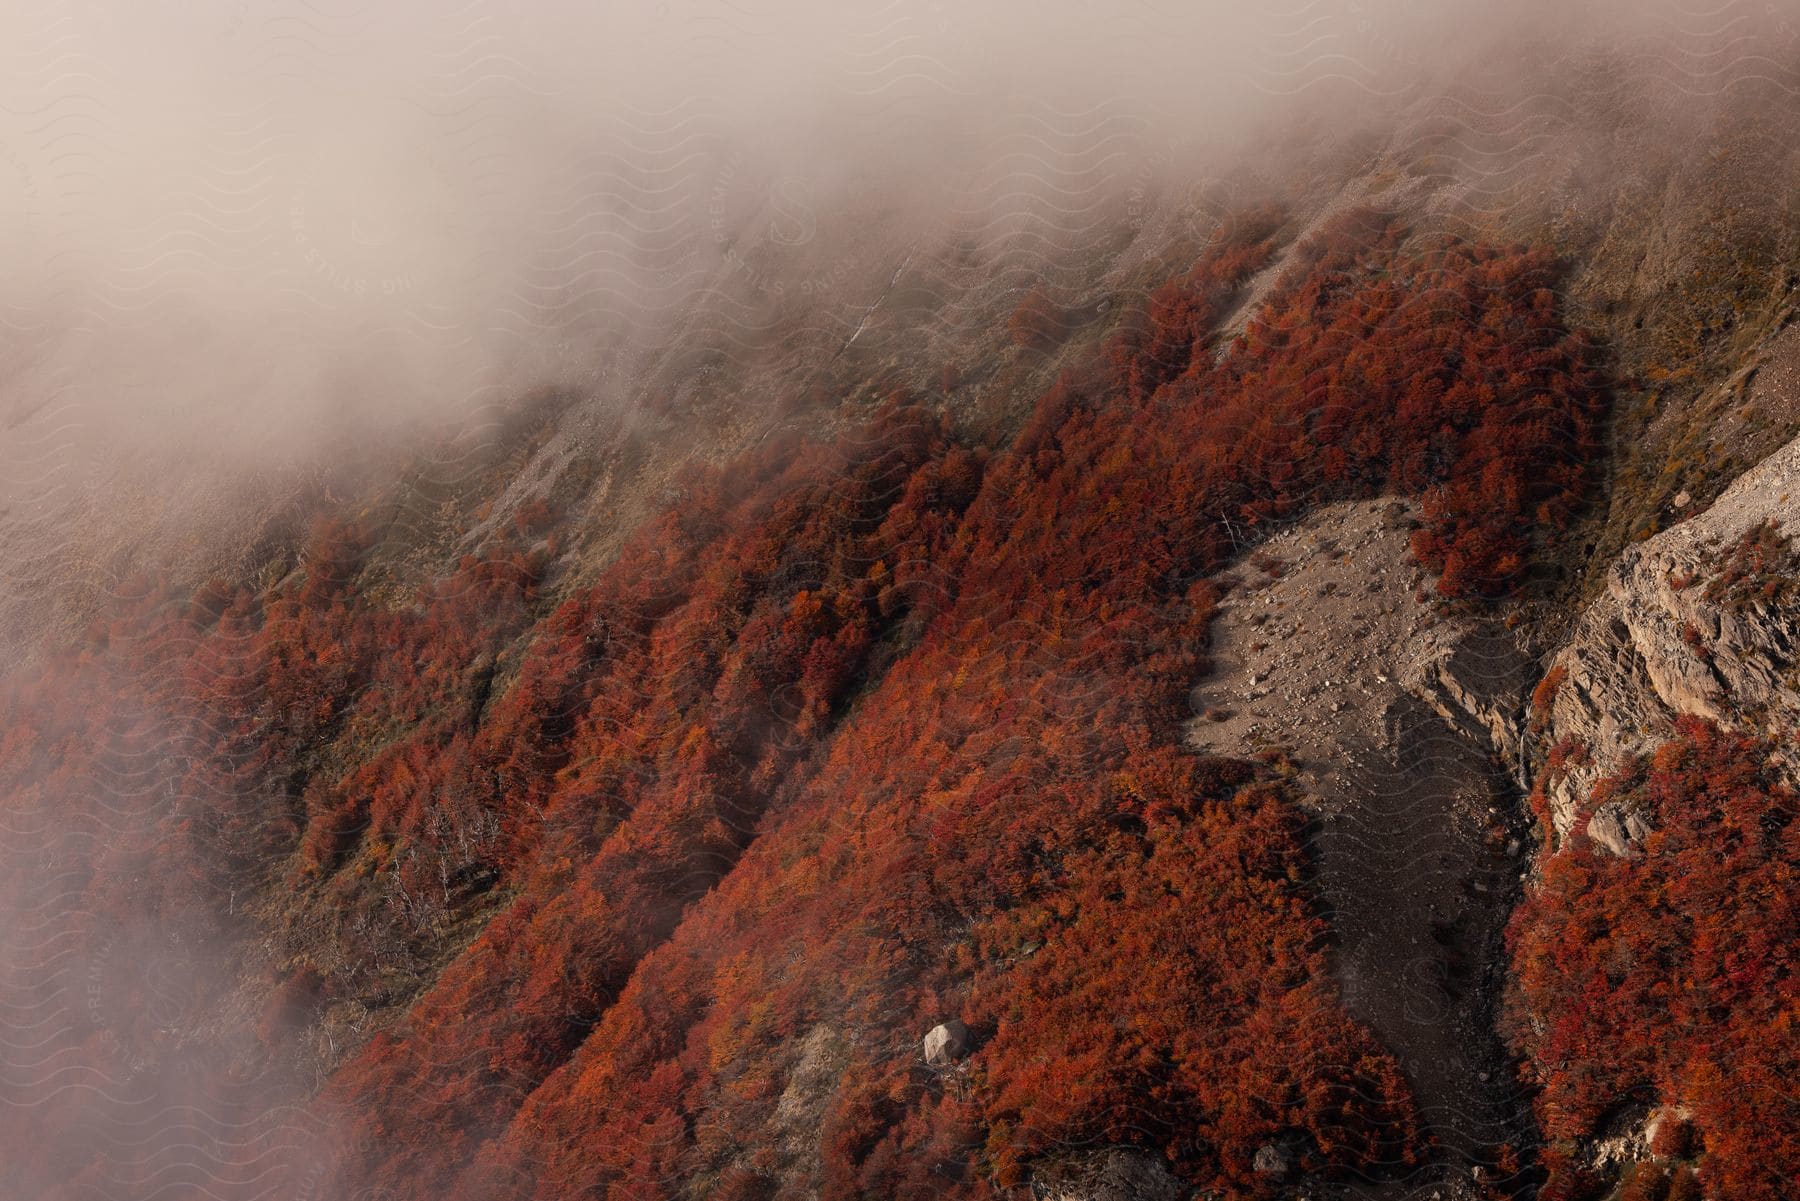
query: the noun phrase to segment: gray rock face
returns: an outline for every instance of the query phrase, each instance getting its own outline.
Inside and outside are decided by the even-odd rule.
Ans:
[[[949,1068],[966,1054],[968,1047],[968,1030],[961,1021],[953,1019],[935,1027],[927,1033],[923,1041],[923,1052],[926,1063],[933,1068]]]
[[[1470,622],[1451,628],[1425,646],[1403,670],[1401,682],[1406,689],[1427,703],[1449,727],[1477,746],[1492,748],[1523,786],[1526,760],[1523,723],[1520,719],[1521,703],[1528,688],[1528,668],[1517,644],[1493,622]]]
[[[1032,1178],[1031,1195],[1038,1201],[1183,1201],[1191,1195],[1190,1191],[1172,1172],[1163,1160],[1144,1152],[1128,1148],[1114,1148],[1042,1168]]]
[[[1277,1179],[1285,1178],[1293,1169],[1293,1155],[1287,1148],[1278,1144],[1270,1143],[1259,1148],[1253,1159],[1253,1169],[1259,1174]]]
[[[1776,521],[1780,529],[1800,537],[1800,440],[1793,441],[1743,475],[1707,510],[1623,553],[1610,570],[1604,594],[1579,618],[1571,639],[1552,664],[1563,671],[1543,735],[1547,747],[1566,740],[1581,745],[1586,758],[1545,783],[1558,837],[1568,836],[1593,781],[1616,770],[1627,756],[1646,753],[1667,736],[1675,716],[1689,715],[1736,724],[1752,722],[1765,728],[1791,728],[1800,718],[1800,690],[1795,687],[1795,614],[1754,596],[1733,601],[1707,593],[1735,542],[1765,522]],[[1784,764],[1791,772],[1796,763],[1790,753]]]
[[[1599,847],[1613,855],[1623,857],[1637,852],[1650,832],[1650,826],[1638,813],[1627,809],[1617,802],[1610,802],[1597,809],[1590,819],[1587,829],[1588,837]]]

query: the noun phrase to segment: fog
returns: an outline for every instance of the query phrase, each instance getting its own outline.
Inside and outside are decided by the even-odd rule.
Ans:
[[[1310,121],[1370,120],[1445,81],[1498,70],[1536,44],[1630,31],[1664,38],[1715,37],[1737,16],[1644,6],[1484,5],[1462,0],[1341,0],[1268,6],[1040,3],[842,5],[802,0],[527,6],[202,1],[173,11],[99,0],[9,7],[0,20],[0,412],[13,429],[33,418],[61,460],[88,442],[175,444],[196,464],[224,455],[286,453],[344,429],[389,428],[591,370],[619,344],[651,339],[734,283],[763,294],[781,285],[779,266],[747,269],[736,239],[760,215],[775,246],[806,244],[829,214],[878,210],[885,221],[971,224],[1092,203],[1072,185],[1191,173],[1244,144]],[[892,263],[856,261],[837,273],[891,270]]]
[[[859,328],[869,284],[889,280],[921,240],[956,234],[987,248],[1023,244],[1051,270],[1071,228],[1106,227],[1116,203],[1244,170],[1280,176],[1309,151],[1381,136],[1401,114],[1447,91],[1504,130],[1519,99],[1589,52],[1646,65],[1672,84],[1683,111],[1702,110],[1747,81],[1782,78],[1796,20],[1783,5],[1449,0],[1281,0],[1269,5],[1072,0],[847,4],[810,0],[677,0],[543,4],[201,0],[177,6],[65,0],[0,10],[0,603],[70,580],[93,527],[123,527],[197,481],[229,481],[242,511],[256,508],[255,481],[349,446],[400,444],[548,385],[572,386],[598,405],[629,405],[636,363],[702,323],[723,346],[753,352],[779,313],[847,337]],[[288,1110],[318,1083],[289,1065],[250,1080],[228,1102],[191,1094],[204,1056],[172,1035],[188,994],[231,991],[213,930],[178,937],[132,893],[101,919],[82,875],[62,878],[110,833],[57,828],[57,797],[10,798],[0,826],[0,862],[30,863],[48,884],[23,912],[0,912],[0,1100],[21,1109],[58,1099],[64,1142],[142,1146],[146,1174],[167,1146],[194,1190],[215,1196],[316,1196],[304,1149],[289,1157],[279,1184],[257,1184],[258,1138],[293,1147],[333,1137]],[[148,701],[137,732],[100,807],[126,821],[150,821],[182,786],[163,715]],[[99,1082],[58,1075],[77,1046],[117,1060]],[[0,1201],[49,1186],[0,1176]],[[95,1183],[92,1195],[140,1195],[131,1180]],[[0,666],[14,650],[0,621]]]

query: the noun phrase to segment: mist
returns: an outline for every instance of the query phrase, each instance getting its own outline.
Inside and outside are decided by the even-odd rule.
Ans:
[[[179,447],[193,465],[221,456],[289,455],[345,432],[387,432],[586,371],[707,305],[751,304],[792,284],[779,260],[752,267],[740,242],[747,232],[799,255],[833,214],[900,227],[1065,221],[1148,174],[1187,177],[1302,121],[1368,121],[1475,67],[1494,75],[1520,37],[1566,42],[1559,29],[1620,36],[1617,22],[1680,39],[1683,19],[1630,4],[1586,9],[1405,0],[1298,4],[1250,14],[1228,4],[1108,7],[1069,2],[844,6],[814,2],[500,6],[199,3],[172,15],[108,1],[9,9],[0,28],[7,74],[0,102],[0,409],[10,429],[33,423],[62,459],[90,443]],[[820,292],[893,266],[852,256],[826,275],[797,268]],[[1691,16],[1697,35],[1721,22]]]
[[[0,599],[36,602],[77,580],[103,594],[117,579],[87,548],[166,517],[197,542],[259,515],[272,489],[336,455],[409,444],[556,386],[600,409],[629,410],[641,389],[668,384],[643,367],[696,335],[724,354],[756,355],[778,338],[854,339],[878,292],[922,245],[961,244],[1048,278],[1100,234],[1155,203],[1182,204],[1202,182],[1252,176],[1297,187],[1310,155],[1364,153],[1419,107],[1451,93],[1452,133],[1474,112],[1500,128],[1566,64],[1596,53],[1658,71],[1679,99],[1661,120],[1689,119],[1749,82],[1784,78],[1769,32],[1792,44],[1795,18],[1762,3],[1696,11],[1670,0],[1492,5],[1469,0],[1298,0],[1264,8],[1223,3],[1098,5],[1079,0],[837,5],[820,0],[685,0],[533,6],[207,0],[174,8],[93,0],[9,6],[0,16],[0,550]],[[288,1059],[258,1072],[230,1102],[191,1095],[179,1072],[189,1045],[156,1066],[188,988],[227,995],[237,985],[217,931],[187,931],[135,894],[104,914],[66,868],[108,835],[56,827],[57,797],[33,795],[0,835],[54,887],[0,919],[17,933],[0,958],[0,1006],[17,1020],[0,1047],[0,1090],[13,1105],[67,1105],[69,1141],[200,1140],[218,1162],[256,1163],[243,1131],[329,1141],[286,1108],[320,1083]],[[146,701],[142,721],[100,806],[136,823],[156,817],[184,785],[174,717]],[[53,1056],[92,1042],[123,1047],[111,1098],[70,1102]],[[182,1164],[212,1196],[272,1195],[268,1187]],[[296,1151],[274,1196],[311,1196],[305,1151]],[[175,1018],[147,1024],[131,1007],[161,987]],[[0,621],[0,665],[24,638]],[[38,1186],[0,1178],[0,1201]],[[144,1132],[143,1111],[178,1118]]]

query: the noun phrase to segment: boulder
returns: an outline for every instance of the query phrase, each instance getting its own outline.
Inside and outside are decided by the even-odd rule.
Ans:
[[[1637,851],[1650,832],[1649,824],[1637,813],[1627,809],[1618,802],[1609,802],[1600,807],[1589,820],[1587,834],[1595,846],[1615,856],[1624,857]]]
[[[1292,1171],[1294,1162],[1291,1150],[1285,1146],[1277,1143],[1268,1143],[1259,1148],[1255,1154],[1252,1164],[1253,1168],[1258,1174],[1276,1179],[1284,1179]]]
[[[965,1055],[968,1049],[968,1030],[961,1021],[953,1019],[935,1027],[926,1034],[923,1041],[923,1052],[926,1063],[933,1068],[948,1068]]]

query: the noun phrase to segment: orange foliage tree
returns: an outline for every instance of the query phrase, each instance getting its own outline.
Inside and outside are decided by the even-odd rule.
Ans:
[[[1635,807],[1654,827],[1641,852],[1622,859],[1598,852],[1582,833],[1550,859],[1513,921],[1509,939],[1516,980],[1509,1003],[1513,1037],[1526,1055],[1545,1135],[1565,1145],[1545,1190],[1548,1197],[1600,1196],[1601,1183],[1584,1177],[1565,1153],[1569,1142],[1592,1135],[1601,1118],[1633,1099],[1689,1111],[1697,1149],[1674,1137],[1660,1142],[1659,1151],[1684,1160],[1698,1154],[1698,1177],[1707,1197],[1765,1201],[1789,1195],[1800,1168],[1800,1104],[1793,1083],[1800,1071],[1800,892],[1800,833],[1795,794],[1772,773],[1768,747],[1748,735],[1723,731],[1696,719],[1682,719],[1676,736],[1648,759],[1596,785],[1588,809],[1610,802]]]
[[[1256,1193],[1255,1148],[1280,1138],[1325,1176],[1374,1171],[1419,1151],[1409,1095],[1390,1057],[1342,1011],[1325,969],[1294,799],[1247,764],[1194,757],[1181,740],[1217,594],[1210,579],[1261,534],[1329,500],[1396,491],[1424,500],[1416,549],[1450,597],[1511,589],[1582,499],[1603,398],[1584,342],[1559,325],[1543,255],[1442,242],[1416,249],[1397,225],[1359,213],[1296,250],[1266,305],[1224,346],[1219,327],[1282,244],[1279,214],[1250,214],[1128,317],[1099,354],[1049,389],[1005,447],[959,445],[943,416],[894,400],[826,442],[777,438],[728,468],[699,470],[590,586],[555,589],[556,514],[526,505],[501,540],[404,604],[377,604],[358,590],[378,530],[321,522],[292,579],[261,593],[212,586],[187,597],[147,582],[75,652],[9,702],[0,768],[10,818],[97,808],[122,765],[178,781],[177,799],[93,854],[94,910],[143,908],[229,925],[240,892],[283,887],[346,917],[333,937],[343,976],[282,987],[267,1034],[368,981],[391,951],[487,906],[496,914],[399,1019],[341,1064],[318,1102],[349,1137],[330,1189],[378,1188],[395,1197],[665,1196],[704,1184],[727,1196],[764,1196],[786,1172],[812,1172],[827,1196],[988,1196],[1068,1146],[1136,1144],[1191,1181],[1234,1197]],[[949,1075],[926,1070],[916,1051],[922,1029],[955,1015],[973,1031],[973,1053]]]

